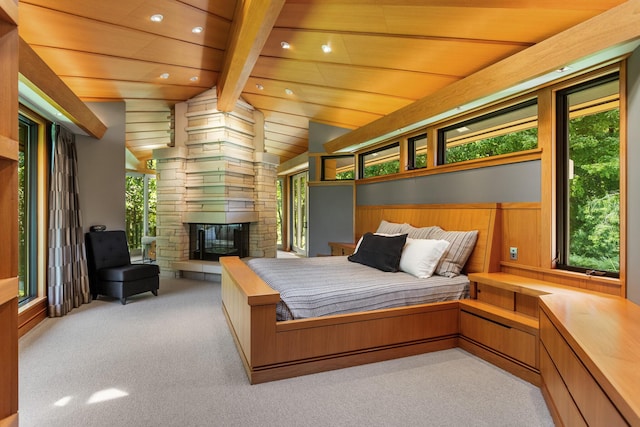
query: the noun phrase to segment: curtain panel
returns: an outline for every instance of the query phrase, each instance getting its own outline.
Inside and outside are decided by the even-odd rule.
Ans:
[[[48,259],[47,283],[48,289],[48,313],[50,317],[62,317],[74,308],[91,301],[87,263],[78,192],[77,157],[75,142],[75,135],[66,129],[56,125],[52,153],[52,163],[49,196]]]

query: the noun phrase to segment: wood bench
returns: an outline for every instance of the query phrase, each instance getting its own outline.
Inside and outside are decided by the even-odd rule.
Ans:
[[[640,306],[622,298],[578,289],[505,273],[470,273],[472,299],[460,302],[461,327],[459,346],[531,382],[540,386],[554,420],[558,425],[640,425]]]

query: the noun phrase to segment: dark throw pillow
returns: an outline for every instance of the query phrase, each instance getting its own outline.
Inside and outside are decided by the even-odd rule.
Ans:
[[[364,234],[357,252],[349,256],[347,260],[369,266],[387,272],[395,272],[399,271],[399,265],[402,251],[406,241],[407,234],[395,236],[385,236],[377,235],[369,232]]]

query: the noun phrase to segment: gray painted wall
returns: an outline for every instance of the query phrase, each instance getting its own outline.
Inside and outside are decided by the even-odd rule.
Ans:
[[[640,304],[640,192],[640,168],[638,164],[640,160],[640,49],[637,49],[628,60],[628,84],[627,97],[628,114],[627,175],[627,237],[626,241],[627,249],[627,297],[636,304]]]
[[[83,227],[86,232],[91,225],[104,224],[109,230],[124,229],[125,223],[125,102],[111,102],[109,103],[87,103],[88,107],[93,111],[108,128],[103,138],[99,140],[88,136],[76,135],[76,145],[78,157],[79,194],[79,201],[82,212]]]
[[[327,242],[351,242],[354,238],[353,218],[355,214],[353,206],[354,191],[352,184],[343,185],[321,186],[315,185],[309,187],[309,233],[308,256],[328,255],[331,253]]]
[[[540,160],[520,163],[503,165],[479,169],[469,170],[391,181],[387,181],[357,186],[357,205],[420,204],[477,203],[490,202],[539,202],[541,198],[541,171]]]
[[[320,254],[330,254],[328,242],[332,241],[341,242],[353,242],[354,234],[353,222],[354,212],[354,195],[353,184],[350,182],[344,185],[337,185],[333,183],[325,185],[321,184],[310,186],[308,190],[308,233],[307,256],[316,256]],[[350,131],[346,129],[319,123],[309,122],[309,153],[324,153],[323,144]],[[316,166],[314,161],[309,161],[309,177],[316,177]]]

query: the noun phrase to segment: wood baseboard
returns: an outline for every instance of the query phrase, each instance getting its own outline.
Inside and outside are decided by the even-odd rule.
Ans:
[[[18,314],[18,333],[20,338],[36,326],[42,321],[47,318],[47,298],[42,298]]]
[[[457,337],[446,337],[394,347],[378,348],[313,360],[307,360],[299,361],[289,364],[264,368],[248,372],[251,384],[261,383],[304,375],[328,371],[399,358],[448,349],[456,347]]]

